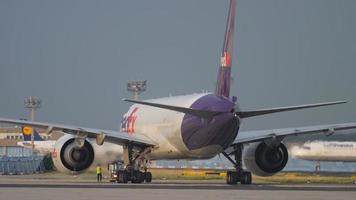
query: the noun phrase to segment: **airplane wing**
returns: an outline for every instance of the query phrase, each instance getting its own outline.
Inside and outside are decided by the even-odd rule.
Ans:
[[[339,131],[354,129],[356,129],[356,122],[352,123],[334,124],[329,125],[325,125],[311,126],[292,128],[288,128],[269,130],[247,131],[242,131],[238,133],[238,135],[232,145],[237,144],[251,143],[261,141],[275,140],[282,141],[286,137],[296,135],[319,133],[323,133],[328,135],[336,133]]]
[[[30,126],[34,128],[38,128],[47,129],[47,133],[54,131],[61,131],[67,134],[69,134],[81,136],[85,135],[89,138],[96,138],[103,135],[105,136],[105,141],[121,145],[130,143],[135,144],[141,146],[156,146],[157,144],[149,138],[140,133],[129,134],[122,132],[115,131],[109,130],[104,130],[74,126],[57,124],[38,122],[22,120],[9,119],[5,118],[0,118],[0,123],[5,123],[23,126]]]

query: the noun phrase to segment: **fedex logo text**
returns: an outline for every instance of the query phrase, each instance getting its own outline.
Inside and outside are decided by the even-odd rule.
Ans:
[[[130,134],[133,134],[135,131],[135,123],[137,119],[136,112],[137,114],[138,108],[139,107],[135,107],[132,111],[128,116],[124,116],[121,122],[121,131],[126,132]]]

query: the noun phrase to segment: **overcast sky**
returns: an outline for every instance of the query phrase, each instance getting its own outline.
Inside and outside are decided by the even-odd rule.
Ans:
[[[144,99],[214,90],[228,7],[228,0],[100,0],[64,0],[60,1],[48,0],[0,0],[0,117],[23,118],[29,114],[23,107],[24,96],[34,95],[42,98],[43,104],[37,115],[37,120],[42,121],[79,125],[96,128],[117,129],[122,116],[130,104],[120,100],[131,95],[126,91],[126,82],[132,79],[141,79],[148,80],[148,90],[140,97]],[[270,115],[244,121],[243,129],[258,129],[356,121],[356,39],[356,0],[238,0],[237,22],[233,68],[234,81],[231,93],[238,96],[242,109],[250,109],[311,103],[348,99],[350,104]]]

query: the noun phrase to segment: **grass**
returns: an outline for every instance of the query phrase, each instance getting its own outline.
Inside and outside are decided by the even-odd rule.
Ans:
[[[224,180],[225,178],[224,176],[214,175],[206,175],[205,171],[206,172],[213,171],[211,170],[203,170],[183,169],[150,169],[149,171],[152,173],[153,179],[164,180],[220,180],[218,179]]]
[[[324,184],[352,184],[355,180],[356,182],[356,177],[350,176],[327,175],[313,174],[307,173],[289,172],[282,172],[272,176],[268,177],[264,177],[254,176],[254,181],[258,183],[276,183],[280,184],[291,183],[297,184],[298,183],[303,183]]]
[[[287,184],[309,183],[318,184],[351,184],[356,180],[356,176],[352,176],[352,174],[347,175],[329,174],[319,174],[296,172],[280,172],[273,176],[265,177],[257,176],[253,175],[253,182],[262,184],[266,183]],[[154,179],[163,180],[225,180],[226,175],[225,171],[207,170],[181,169],[151,169],[152,174]],[[220,174],[209,174],[209,172],[220,172]]]

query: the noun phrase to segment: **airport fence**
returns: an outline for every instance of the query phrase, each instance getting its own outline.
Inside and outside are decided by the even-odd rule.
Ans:
[[[31,149],[28,149],[20,147],[0,147],[0,174],[7,175],[12,175],[29,174],[42,172],[46,171],[45,163],[44,160],[44,156],[39,154],[33,153]]]
[[[43,162],[43,157],[41,156],[32,156],[30,157],[1,157],[0,160],[0,173],[4,175],[12,175],[29,174],[39,172],[44,172],[45,168]]]

